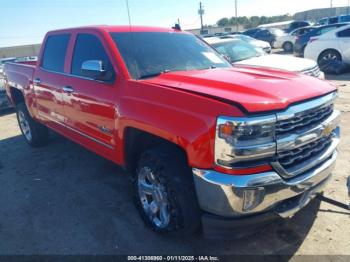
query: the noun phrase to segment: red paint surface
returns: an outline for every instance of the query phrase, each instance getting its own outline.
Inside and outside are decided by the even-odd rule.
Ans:
[[[163,138],[180,146],[187,154],[189,163],[192,167],[214,169],[214,141],[216,120],[218,116],[239,116],[276,110],[284,110],[291,104],[325,94],[335,90],[334,86],[327,82],[314,78],[291,73],[267,69],[245,68],[220,69],[167,73],[153,79],[141,80],[132,80],[109,32],[129,32],[130,26],[97,26],[53,31],[47,34],[42,47],[44,47],[48,35],[63,33],[68,33],[72,35],[66,58],[64,75],[43,70],[40,66],[43,48],[40,53],[37,65],[7,64],[5,68],[8,86],[13,86],[23,91],[28,108],[33,117],[62,134],[89,149],[121,165],[125,164],[124,140],[127,128],[136,128]],[[70,75],[70,67],[76,35],[81,32],[95,34],[102,42],[112,63],[117,76],[113,84],[100,83]],[[150,27],[131,27],[133,32],[163,32],[184,33],[175,30]],[[67,85],[74,88],[74,94],[63,93],[62,88]],[[110,129],[110,135],[100,131],[100,125]],[[33,78],[41,78],[41,85],[33,85]],[[7,89],[8,96],[12,97],[9,87]],[[219,169],[223,172],[232,172],[223,169]]]

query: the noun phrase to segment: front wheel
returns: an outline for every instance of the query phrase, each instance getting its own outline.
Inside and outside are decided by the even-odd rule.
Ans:
[[[160,147],[143,153],[139,161],[135,176],[134,183],[135,200],[137,209],[138,209],[145,224],[156,232],[171,235],[184,236],[195,232],[200,227],[200,213],[196,197],[195,189],[193,183],[191,168],[187,164],[186,158],[178,149],[171,147]]]
[[[339,52],[335,50],[327,50],[323,52],[322,52],[318,59],[318,64],[321,64],[326,63],[332,61],[342,61],[342,58]]]
[[[47,127],[46,127],[39,123],[34,120],[30,115],[25,104],[21,103],[16,106],[16,111],[18,123],[23,136],[28,144],[34,147],[44,146],[44,145],[48,143],[49,137],[49,133]]]

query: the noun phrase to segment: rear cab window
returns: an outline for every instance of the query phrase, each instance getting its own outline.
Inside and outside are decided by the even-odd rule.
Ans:
[[[54,35],[48,36],[48,37],[45,44],[43,56],[41,64],[41,68],[51,71],[63,73],[64,71],[65,59],[70,38],[70,34],[60,34],[58,35]]]

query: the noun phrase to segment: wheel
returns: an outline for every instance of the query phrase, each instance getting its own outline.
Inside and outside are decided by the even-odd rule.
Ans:
[[[318,64],[322,64],[326,62],[335,61],[342,61],[342,58],[339,52],[335,50],[327,50],[323,52],[322,52],[319,57],[318,60]]]
[[[287,42],[283,44],[283,50],[286,52],[292,52],[293,50],[293,44],[291,42]]]
[[[270,41],[270,44],[271,48],[275,48],[275,40],[271,40],[273,41]]]
[[[23,136],[28,144],[34,147],[38,147],[43,146],[47,144],[49,139],[49,133],[47,127],[46,127],[39,123],[34,120],[30,115],[25,104],[21,103],[16,106],[16,108],[17,118],[19,126]]]
[[[136,206],[142,217],[146,225],[156,232],[176,236],[182,236],[191,234],[199,229],[201,219],[192,177],[192,173],[191,169],[187,164],[186,158],[178,149],[171,147],[160,147],[145,152],[141,156],[135,173],[134,186],[134,190]]]

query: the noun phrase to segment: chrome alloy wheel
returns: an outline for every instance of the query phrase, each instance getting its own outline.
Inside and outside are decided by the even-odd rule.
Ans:
[[[138,191],[140,199],[143,209],[145,213],[148,217],[151,222],[158,228],[164,228],[168,225],[170,221],[170,217],[168,197],[164,185],[162,185],[158,178],[154,176],[154,175],[150,168],[144,167],[138,172]]]
[[[30,141],[32,140],[32,136],[28,120],[26,118],[25,114],[21,111],[18,112],[19,124],[23,134],[28,141]]]
[[[339,59],[338,55],[332,52],[329,52],[327,53],[321,58],[325,61],[335,61],[339,60]]]

